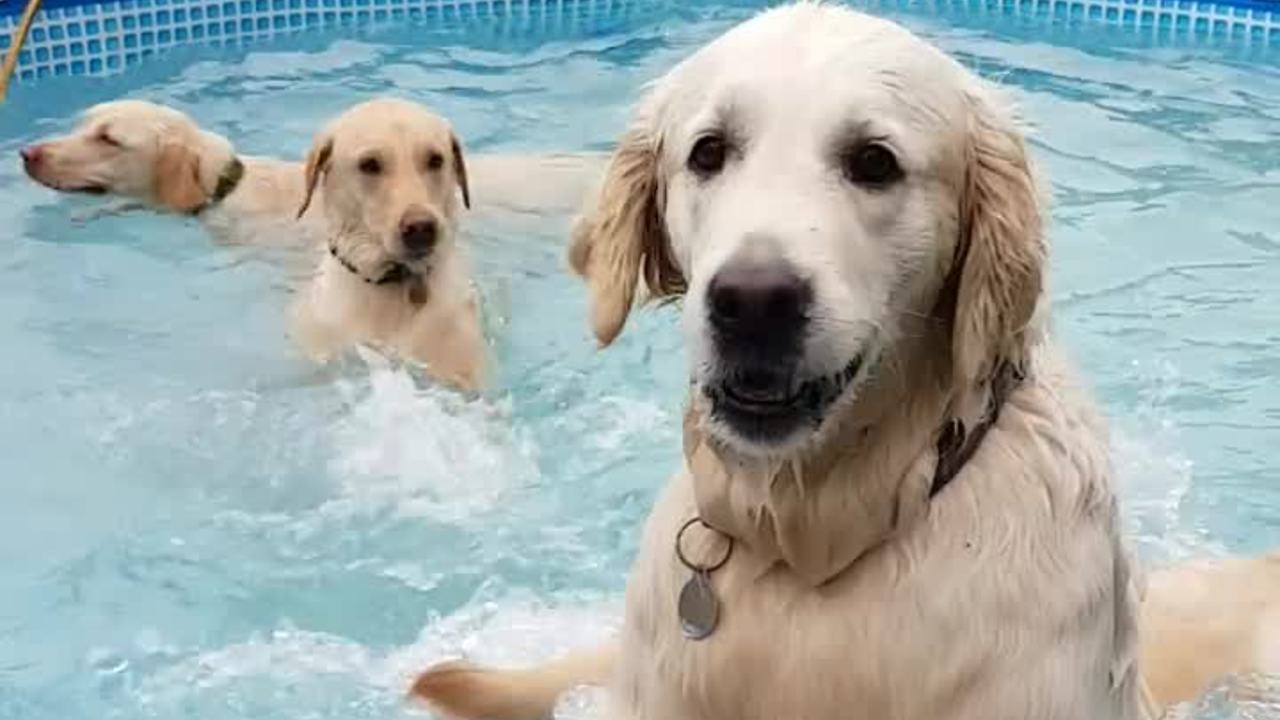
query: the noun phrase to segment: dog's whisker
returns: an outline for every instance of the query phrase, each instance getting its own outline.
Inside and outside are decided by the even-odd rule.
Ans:
[[[908,310],[900,310],[900,314],[918,319],[941,324],[946,322],[945,318],[942,318],[932,314]]]
[[[808,318],[811,323],[838,327],[845,327],[858,328],[870,325],[874,327],[876,323],[873,321],[865,319],[851,319],[819,313],[810,313]]]

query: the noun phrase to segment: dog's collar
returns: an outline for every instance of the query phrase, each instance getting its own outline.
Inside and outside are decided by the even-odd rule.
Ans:
[[[416,277],[416,273],[407,266],[398,262],[393,262],[377,277],[369,277],[365,275],[352,263],[341,254],[334,243],[330,241],[328,248],[331,255],[339,262],[342,267],[368,284],[378,286],[397,284],[406,282]]]
[[[675,556],[690,573],[690,577],[677,596],[677,613],[684,636],[693,641],[706,639],[716,630],[720,611],[720,601],[711,582],[711,575],[726,564],[737,540],[734,535],[710,524],[700,512],[682,526],[675,539]],[[988,432],[995,424],[1008,397],[1025,378],[1023,370],[1012,362],[1004,361],[999,364],[990,381],[987,406],[982,418],[968,429],[960,419],[953,417],[946,419],[937,431],[935,466],[928,497],[931,501],[957,477],[979,448]],[[707,564],[693,563],[686,554],[682,542],[687,531],[697,524],[727,542],[727,546],[714,562]]]
[[[214,190],[207,201],[197,207],[192,211],[192,215],[198,215],[211,207],[220,203],[236,190],[245,175],[245,164],[237,157],[232,157],[219,175]]]
[[[977,450],[990,428],[997,422],[1001,410],[1008,397],[1025,377],[1024,370],[1005,360],[997,369],[991,382],[987,410],[982,419],[969,431],[958,418],[950,418],[941,428],[937,441],[937,461],[929,495],[930,499],[937,496],[960,472]]]

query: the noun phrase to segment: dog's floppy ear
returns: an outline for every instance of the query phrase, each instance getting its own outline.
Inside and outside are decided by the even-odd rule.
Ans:
[[[460,142],[456,135],[451,135],[451,150],[453,158],[455,176],[463,198],[465,208],[470,209],[471,205],[471,200],[466,163],[463,150]]]
[[[686,282],[673,256],[663,217],[665,194],[659,171],[660,142],[649,129],[637,125],[626,133],[612,156],[594,206],[574,224],[569,252],[570,266],[587,282],[591,303],[591,322],[594,334],[602,346],[608,346],[620,332],[634,303],[637,286],[643,277],[648,293],[648,299],[670,298],[684,293]]]
[[[154,195],[159,205],[173,211],[187,213],[195,212],[209,201],[210,194],[201,183],[201,156],[187,144],[174,140],[162,142],[154,166]]]
[[[987,92],[972,95],[964,187],[960,207],[961,233],[955,256],[955,301],[952,343],[953,363],[957,381],[971,385],[989,379],[1003,361],[1022,368],[1029,340],[1029,330],[1042,290],[1046,251],[1040,195],[1023,136],[1010,112],[994,106]]]
[[[326,135],[317,138],[308,155],[305,168],[305,184],[306,188],[303,202],[297,214],[297,218],[301,218],[310,205],[317,186],[322,176],[328,171],[334,147],[334,138],[330,135]]]

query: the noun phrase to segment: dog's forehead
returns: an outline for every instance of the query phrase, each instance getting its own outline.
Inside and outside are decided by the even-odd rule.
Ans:
[[[144,101],[130,100],[119,100],[94,105],[83,112],[81,116],[81,124],[89,124],[110,123],[114,125],[137,127],[148,127],[169,124],[176,124],[186,119],[185,115],[174,109]]]
[[[342,116],[334,127],[334,134],[339,137],[338,145],[358,153],[372,146],[409,146],[416,147],[425,144],[444,150],[448,148],[452,131],[448,123],[442,118],[424,109],[402,103],[379,102],[358,106]]]
[[[811,117],[834,119],[846,108],[866,107],[869,113],[898,108],[917,115],[952,117],[962,100],[967,77],[958,64],[924,40],[895,23],[836,6],[800,4],[766,12],[726,33],[694,56],[672,77],[674,85],[697,88],[697,93],[683,92],[686,102],[748,104],[780,114],[799,114],[801,108],[812,109]]]

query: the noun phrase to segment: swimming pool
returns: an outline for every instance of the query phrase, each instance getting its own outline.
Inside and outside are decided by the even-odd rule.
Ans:
[[[452,119],[473,150],[604,149],[614,140],[640,85],[756,7],[757,3],[634,4],[624,13],[516,33],[479,21],[304,33],[241,48],[182,49],[109,79],[54,78],[21,88],[0,119],[0,185],[0,510],[0,719],[45,720],[80,718],[382,718],[398,716],[408,674],[447,654],[520,662],[599,637],[613,625],[638,528],[656,489],[677,462],[683,363],[670,309],[646,312],[610,351],[597,353],[587,331],[582,289],[563,270],[564,217],[527,217],[518,228],[471,223],[471,243],[502,371],[496,392],[472,403],[422,386],[370,355],[317,371],[296,354],[284,339],[283,309],[291,290],[277,251],[213,245],[192,222],[137,213],[81,220],[98,202],[56,196],[24,179],[15,156],[21,144],[64,128],[83,105],[128,93],[178,106],[249,152],[301,156],[320,121],[367,95],[393,91],[424,101]],[[1163,33],[1159,26],[1104,27],[956,4],[885,10],[983,72],[1014,86],[1036,128],[1036,152],[1053,184],[1057,327],[1113,416],[1128,520],[1147,561],[1280,546],[1280,461],[1270,449],[1280,427],[1280,290],[1274,280],[1280,270],[1280,62],[1268,43]],[[1225,708],[1205,708],[1197,718],[1229,717]]]

